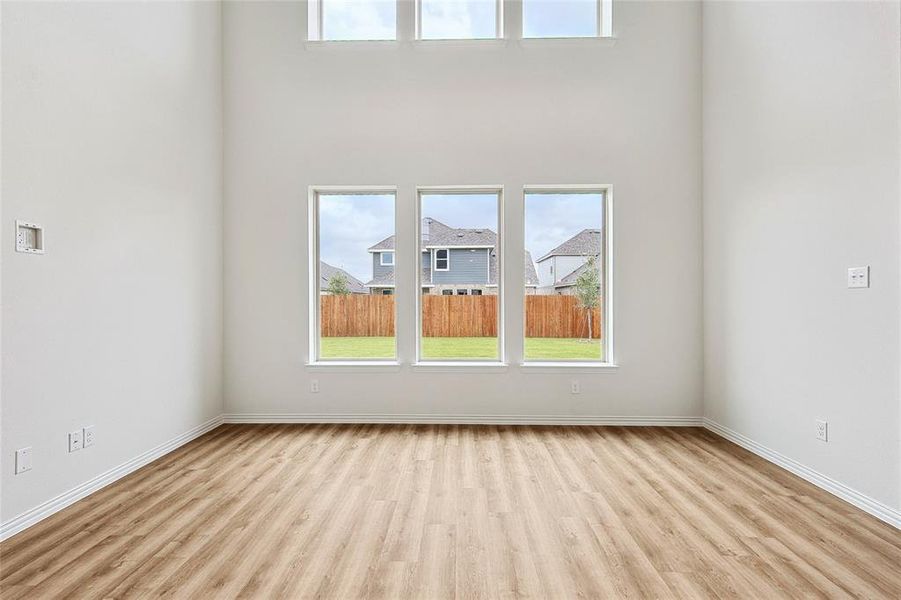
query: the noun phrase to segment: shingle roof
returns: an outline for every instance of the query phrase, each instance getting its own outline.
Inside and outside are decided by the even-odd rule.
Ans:
[[[391,235],[374,245],[367,249],[371,251],[390,250],[395,250],[395,236]]]
[[[422,221],[422,247],[438,246],[443,247],[457,247],[492,246],[496,245],[497,236],[495,232],[487,228],[453,228],[431,217],[425,217]],[[395,250],[395,237],[393,234],[367,249],[372,251]]]
[[[333,266],[321,260],[319,272],[320,276],[320,291],[325,291],[328,287],[330,279],[339,273],[344,275],[347,279],[347,283],[348,287],[352,293],[364,294],[368,292],[361,282],[344,270]]]
[[[567,287],[574,285],[579,276],[587,270],[589,263],[587,262],[582,264],[573,271],[554,283],[554,288]],[[595,261],[595,268],[599,268],[598,263]],[[599,255],[595,257],[598,258]]]
[[[601,229],[584,229],[549,252],[537,260],[540,262],[552,256],[596,256],[600,254],[601,248]]]

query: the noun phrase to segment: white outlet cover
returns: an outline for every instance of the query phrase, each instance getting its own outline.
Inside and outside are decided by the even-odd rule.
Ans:
[[[869,288],[869,266],[864,266],[862,267],[852,267],[848,269],[848,276],[847,287],[851,289],[864,288]]]
[[[817,439],[824,442],[828,442],[828,423],[823,420],[816,420],[816,435]]]
[[[94,445],[95,441],[95,426],[87,426],[83,428],[83,440],[82,444],[84,448]]]
[[[319,381],[316,379],[312,380],[311,379],[311,383],[310,387],[311,393],[319,393],[320,390],[319,385]]]
[[[16,451],[15,456],[15,474],[20,474],[32,469],[32,447],[26,447]]]
[[[571,384],[571,394],[579,394],[581,393],[581,389],[580,384],[578,381],[572,381]]]

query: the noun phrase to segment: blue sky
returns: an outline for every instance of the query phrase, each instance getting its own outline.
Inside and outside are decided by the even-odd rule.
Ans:
[[[396,39],[396,0],[322,0],[324,39],[342,40],[355,39]],[[495,37],[495,0],[422,0],[422,20],[423,38],[472,38]],[[523,0],[523,37],[549,37],[592,36],[597,34],[597,0]],[[398,0],[405,3],[413,0]]]
[[[394,197],[389,195],[321,195],[320,200],[320,256],[325,262],[344,269],[365,283],[371,278],[371,258],[366,249],[394,233]],[[600,228],[602,220],[602,196],[598,194],[525,194],[526,247],[536,260],[542,255],[585,228]],[[428,194],[423,196],[422,215],[433,217],[452,227],[497,229],[496,195],[490,194],[442,195]]]

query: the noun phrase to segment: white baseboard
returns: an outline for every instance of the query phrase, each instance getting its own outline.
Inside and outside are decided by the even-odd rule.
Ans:
[[[703,426],[710,431],[783,468],[860,509],[901,530],[901,511],[884,504],[800,463],[712,420],[704,417]]]
[[[85,482],[27,511],[0,525],[0,542],[27,528],[146,465],[222,424],[223,420],[221,415],[211,419],[172,439],[149,450],[136,457]]]
[[[373,423],[400,424],[474,424],[497,425],[597,425],[620,426],[704,426],[702,417],[682,416],[658,417],[654,416],[585,416],[563,415],[499,415],[477,414],[358,414],[266,413],[231,413],[224,415],[224,422],[229,423],[344,423],[367,424]]]
[[[232,413],[218,416],[32,509],[0,525],[0,541],[8,538],[159,458],[224,423],[334,423],[447,424],[615,426],[701,426],[808,481],[887,523],[901,530],[901,512],[834,480],[707,418],[686,416],[655,417],[648,416],[467,415],[405,414],[322,414],[300,413]]]

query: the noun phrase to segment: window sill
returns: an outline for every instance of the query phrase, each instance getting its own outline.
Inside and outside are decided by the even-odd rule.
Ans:
[[[358,361],[349,360],[347,361],[319,361],[306,363],[307,369],[315,371],[361,371],[365,372],[378,371],[384,371],[395,372],[400,370],[401,363],[398,361],[387,360],[383,361],[366,361],[362,360]]]
[[[582,371],[587,372],[600,372],[613,373],[618,370],[619,365],[612,363],[569,362],[563,361],[544,361],[542,362],[523,362],[520,365],[524,372],[546,373],[551,372],[564,372],[569,373]]]
[[[501,372],[506,371],[509,365],[506,363],[487,361],[423,361],[412,364],[413,370],[426,371],[463,372],[467,371],[478,372]]]

